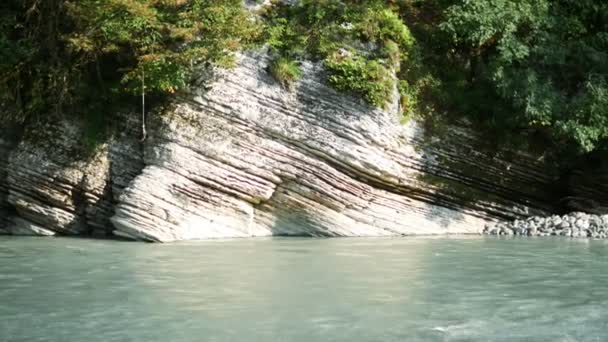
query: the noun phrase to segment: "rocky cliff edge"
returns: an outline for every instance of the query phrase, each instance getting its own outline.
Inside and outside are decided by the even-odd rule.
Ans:
[[[485,149],[485,139],[463,123],[449,125],[437,132],[428,132],[416,119],[402,124],[395,107],[385,110],[374,109],[357,99],[337,92],[326,86],[322,67],[304,63],[304,76],[291,91],[283,88],[266,72],[269,60],[263,52],[239,56],[238,66],[232,70],[217,70],[202,77],[191,93],[181,95],[170,105],[148,118],[149,137],[142,143],[135,115],[117,125],[116,134],[91,155],[77,158],[77,125],[66,122],[54,123],[45,137],[31,137],[32,133],[13,143],[0,138],[0,212],[0,233],[47,235],[58,234],[112,234],[135,239],[159,242],[196,239],[282,235],[293,236],[386,236],[424,234],[480,233],[487,222],[499,219],[512,219],[552,213],[550,186],[556,178],[555,170],[539,156],[519,151]]]

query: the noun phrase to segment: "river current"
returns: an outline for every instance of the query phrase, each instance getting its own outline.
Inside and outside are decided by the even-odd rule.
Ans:
[[[59,238],[0,238],[0,341],[106,342],[119,341],[294,341],[298,342],[339,341],[608,341],[608,241],[602,240],[545,238],[500,238],[480,237],[369,239],[256,239],[167,244],[150,244],[114,241]]]

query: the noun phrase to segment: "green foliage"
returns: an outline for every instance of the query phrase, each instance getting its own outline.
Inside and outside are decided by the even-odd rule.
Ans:
[[[84,115],[104,109],[111,114],[110,105],[123,103],[130,95],[142,92],[142,78],[145,77],[146,93],[157,94],[172,93],[187,86],[194,66],[203,63],[210,63],[225,67],[233,65],[233,52],[254,43],[262,28],[241,5],[241,0],[81,0],[77,1],[57,0],[6,0],[0,6],[0,101],[0,113],[23,121],[32,115],[69,112],[80,112]]]
[[[608,81],[608,3],[586,0],[573,2],[569,1],[527,0],[514,2],[506,0],[460,1],[446,9],[441,27],[450,48],[447,52],[457,68],[466,73],[464,86],[460,92],[465,99],[470,94],[483,96],[488,105],[480,106],[473,105],[468,108],[480,121],[488,123],[505,131],[511,131],[521,134],[534,134],[540,132],[559,145],[575,147],[584,152],[591,151],[604,139],[608,138],[608,118],[606,85]],[[507,110],[496,109],[502,103]],[[474,95],[469,101],[480,97]]]
[[[338,90],[345,91],[352,91],[360,94],[371,104],[378,107],[384,106],[392,95],[395,83],[390,71],[376,60],[369,60],[363,57],[357,55],[351,56],[342,56],[338,51],[327,58],[325,62],[325,67],[330,71],[329,83]]]
[[[415,42],[408,29],[401,20],[398,15],[393,9],[376,4],[364,9],[361,14],[357,14],[353,17],[358,19],[356,28],[360,35],[368,41],[375,43],[382,43],[393,42],[402,47],[409,47]]]
[[[296,81],[301,78],[302,74],[300,67],[297,62],[288,59],[283,57],[281,57],[271,62],[270,69],[271,75],[285,87],[290,89]]]
[[[292,59],[305,58],[323,61],[329,73],[328,83],[339,90],[359,94],[374,106],[382,107],[390,100],[395,86],[395,79],[392,75],[399,69],[402,62],[406,60],[409,51],[412,47],[414,40],[408,29],[400,19],[395,7],[384,1],[368,0],[353,1],[348,3],[337,0],[303,0],[291,5],[276,1],[262,11],[267,23],[266,34],[268,44],[277,58],[288,58]]]

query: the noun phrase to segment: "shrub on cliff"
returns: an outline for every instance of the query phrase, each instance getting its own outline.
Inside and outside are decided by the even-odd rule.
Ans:
[[[325,66],[331,74],[328,80],[330,85],[339,90],[346,91],[353,91],[360,94],[371,104],[378,107],[384,106],[391,97],[395,84],[395,80],[390,69],[375,60],[369,60],[353,52],[353,55],[348,55],[344,56],[336,52],[325,59]]]
[[[282,84],[285,88],[291,88],[296,81],[301,77],[302,72],[297,62],[284,57],[280,57],[272,62],[270,66],[270,71],[273,77]]]
[[[338,0],[301,0],[294,4],[287,4],[281,1],[274,1],[262,10],[262,14],[266,21],[266,39],[273,53],[279,58],[322,60],[329,73],[329,84],[342,91],[354,93],[361,96],[374,106],[383,107],[390,99],[396,84],[393,75],[399,69],[402,62],[406,60],[414,41],[407,27],[399,18],[397,7],[386,1],[366,0],[346,2]]]
[[[106,106],[120,103],[124,97],[142,91],[142,77],[147,92],[171,93],[187,85],[194,64],[212,63],[224,66],[232,64],[232,53],[243,46],[252,43],[259,32],[259,25],[242,6],[241,0],[77,0],[4,0],[0,5],[0,113],[23,121],[32,115],[69,112],[78,112],[89,115],[95,112],[112,113]]]

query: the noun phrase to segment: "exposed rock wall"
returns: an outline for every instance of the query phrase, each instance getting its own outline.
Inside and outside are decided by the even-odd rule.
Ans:
[[[0,232],[41,235],[64,234],[104,234],[112,230],[117,235],[152,241],[280,235],[329,236],[385,236],[417,234],[480,233],[487,222],[501,218],[512,219],[552,213],[550,187],[555,178],[554,171],[539,158],[522,152],[486,150],[482,138],[464,124],[452,125],[430,135],[415,121],[402,125],[394,107],[384,111],[376,110],[353,98],[338,93],[324,85],[322,68],[311,64],[304,65],[305,75],[292,92],[282,89],[267,73],[268,58],[261,52],[257,55],[241,56],[237,69],[211,73],[201,79],[197,90],[176,100],[161,113],[150,117],[148,124],[149,138],[142,143],[136,114],[117,121],[113,136],[93,152],[86,153],[78,143],[82,130],[78,125],[63,121],[27,131],[16,145],[0,139],[0,222]]]
[[[4,230],[8,233],[19,235],[51,235],[58,234],[77,235],[90,234],[103,235],[112,231],[109,219],[113,214],[114,198],[141,169],[141,150],[135,134],[128,124],[121,123],[122,127],[116,130],[124,133],[111,138],[108,142],[90,151],[80,145],[82,129],[79,125],[64,120],[27,130],[18,144],[3,154],[0,144],[0,156],[4,155],[4,168],[0,158],[1,179],[5,181],[0,183],[0,192],[4,191],[4,207],[9,209],[2,216],[5,220]]]
[[[7,234],[8,230],[7,229],[10,223],[9,218],[9,206],[7,201],[8,191],[6,180],[6,173],[9,153],[11,149],[12,145],[9,141],[0,137],[0,234]],[[9,127],[2,127],[6,129]]]
[[[236,70],[219,71],[194,94],[181,99],[151,122],[151,135],[145,144],[144,161],[146,166],[121,195],[112,220],[119,235],[154,241],[167,241],[187,239],[281,235],[334,236],[384,236],[412,234],[476,233],[482,231],[487,220],[545,214],[553,210],[548,189],[556,174],[541,159],[524,153],[501,151],[490,154],[482,152],[479,137],[464,125],[453,126],[434,137],[425,136],[423,128],[416,122],[401,125],[395,108],[385,111],[377,110],[324,86],[322,69],[305,64],[305,75],[292,93],[283,89],[266,74],[268,60],[262,55],[242,57]]]
[[[567,195],[562,201],[565,206],[570,210],[583,211],[598,214],[608,214],[608,153],[603,151],[596,152],[581,159],[572,169],[565,178],[565,185],[567,189]]]

